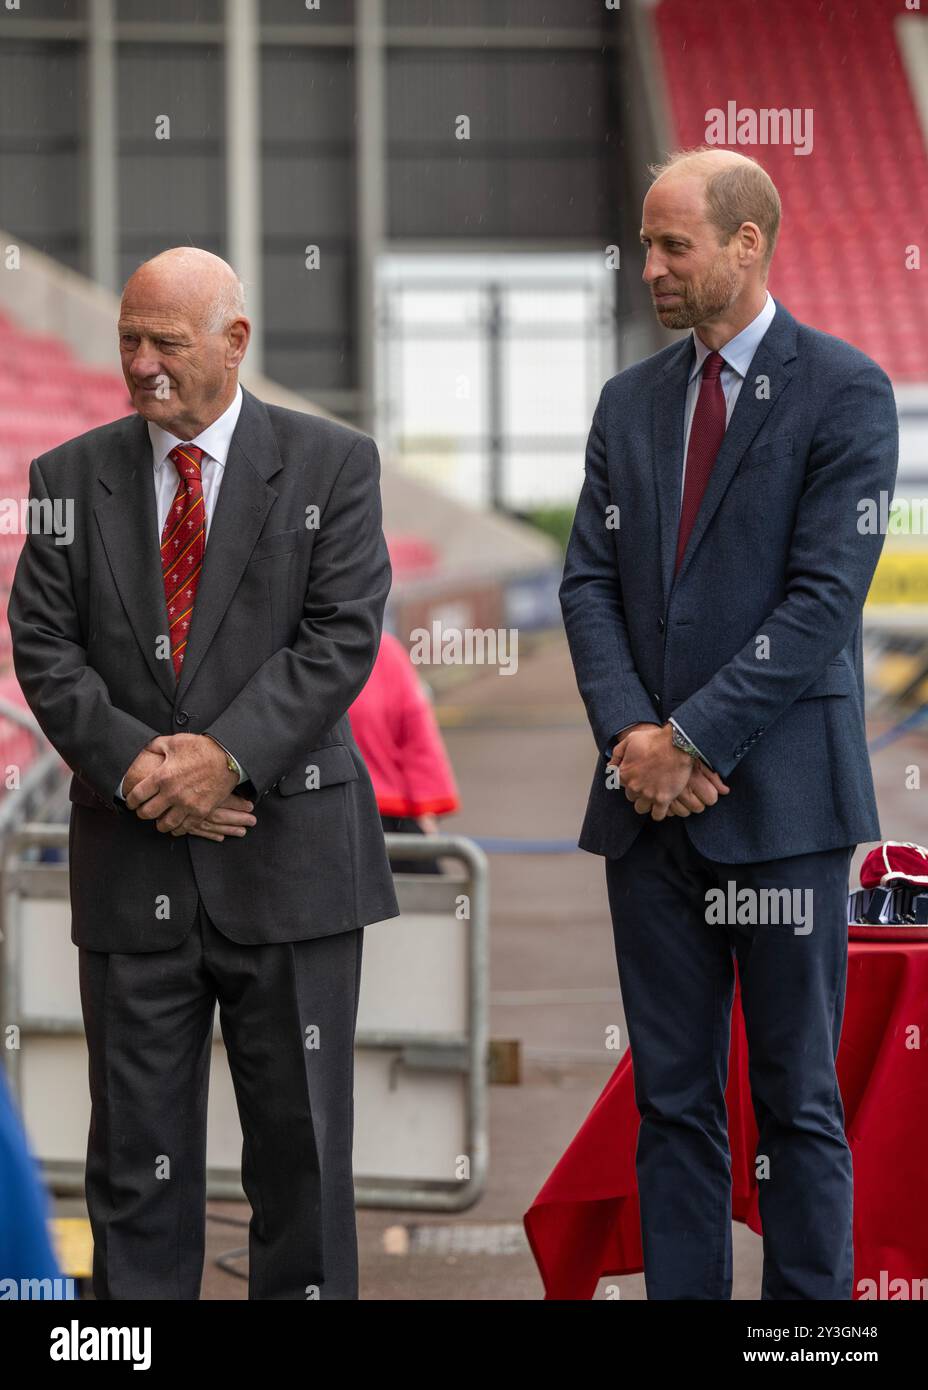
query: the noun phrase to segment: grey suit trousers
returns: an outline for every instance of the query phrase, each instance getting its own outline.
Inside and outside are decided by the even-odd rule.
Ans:
[[[243,1134],[242,1183],[252,1208],[249,1238],[249,1299],[357,1299],[357,1249],[352,1168],[354,1044],[364,927],[296,942],[240,946],[217,930],[200,902],[192,929],[179,946],[160,952],[126,954],[79,950],[80,989],[88,1048],[92,1110],[86,1166],[86,1196],[94,1240],[93,1286],[96,1299],[199,1299],[205,1243],[207,1097],[214,1009],[217,1000]]]

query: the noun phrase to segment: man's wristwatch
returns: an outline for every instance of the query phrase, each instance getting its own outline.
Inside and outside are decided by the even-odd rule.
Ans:
[[[221,743],[211,735],[207,734],[206,737],[208,737],[220,747],[226,756],[226,762],[228,770],[235,773],[237,777],[241,777],[241,769],[239,765],[229,752]]]
[[[672,745],[695,759],[700,759],[700,754],[696,748],[685,736],[682,732],[675,724],[671,724],[672,734]]]

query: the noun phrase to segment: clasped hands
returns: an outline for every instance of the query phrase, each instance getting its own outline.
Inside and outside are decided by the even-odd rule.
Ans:
[[[137,755],[125,776],[123,787],[126,803],[142,820],[155,820],[158,831],[176,836],[191,834],[220,842],[227,836],[244,837],[247,827],[256,825],[252,802],[231,792],[237,783],[236,774],[228,768],[224,751],[214,740],[204,735],[178,734],[156,737]]]
[[[659,727],[650,723],[641,723],[626,732],[614,747],[609,764],[620,767],[620,783],[636,812],[642,815],[649,813],[658,822],[670,815],[687,816],[700,813],[730,791],[719,775],[672,743],[672,726],[668,723]]]

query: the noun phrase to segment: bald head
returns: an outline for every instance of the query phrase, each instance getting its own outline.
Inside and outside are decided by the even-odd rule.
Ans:
[[[699,177],[704,181],[726,169],[735,168],[761,168],[755,161],[741,153],[727,149],[702,147],[692,150],[678,151],[670,156],[663,163],[650,166],[649,171],[654,181],[670,175]]]
[[[228,263],[205,249],[185,246],[168,249],[139,266],[124,286],[118,329],[123,370],[136,410],[180,439],[190,441],[225,410],[234,397],[238,382],[238,370],[250,337],[250,324],[244,313],[244,291],[240,280]]]
[[[703,339],[717,338],[711,346],[720,346],[756,316],[766,297],[766,277],[779,229],[780,201],[772,180],[757,162],[735,151],[703,147],[674,154],[665,163],[651,167],[653,182],[644,201],[642,239],[649,252],[643,277],[650,288],[658,317],[667,328],[708,327]]]
[[[210,332],[219,331],[228,319],[245,313],[244,287],[232,267],[218,256],[201,248],[183,246],[168,249],[142,264],[128,280],[123,292],[124,298],[141,292],[174,303],[184,303],[198,322]]]

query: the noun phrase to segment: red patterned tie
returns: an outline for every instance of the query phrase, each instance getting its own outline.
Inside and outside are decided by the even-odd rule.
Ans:
[[[179,475],[178,488],[166,519],[161,541],[161,560],[170,630],[171,652],[176,678],[180,676],[205,549],[205,515],[201,476],[202,450],[191,444],[174,447],[168,456],[174,463]]]
[[[704,360],[699,394],[690,430],[676,556],[675,572],[679,570],[689,537],[696,519],[726,428],[726,402],[720,378],[724,360],[719,352],[713,350]]]

